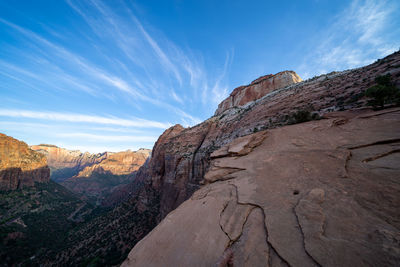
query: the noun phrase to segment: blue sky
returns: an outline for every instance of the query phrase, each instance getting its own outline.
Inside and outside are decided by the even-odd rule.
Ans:
[[[151,148],[158,137],[166,128],[177,123],[187,126],[192,126],[212,116],[217,106],[235,87],[249,83],[260,76],[285,70],[294,70],[304,79],[323,73],[366,65],[399,49],[400,45],[400,3],[396,1],[359,0],[343,1],[314,0],[310,1],[207,1],[185,1],[181,0],[149,1],[48,0],[24,1],[0,0],[0,131],[31,144],[48,143],[71,149],[94,152],[118,151],[143,147]]]

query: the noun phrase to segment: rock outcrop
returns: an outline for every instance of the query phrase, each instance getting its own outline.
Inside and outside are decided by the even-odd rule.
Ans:
[[[0,133],[0,190],[13,190],[25,187],[34,186],[36,182],[49,182],[50,171],[47,165],[46,157],[30,149],[26,143]]]
[[[220,115],[226,110],[233,107],[243,106],[248,103],[256,100],[264,96],[273,91],[287,86],[296,83],[303,81],[294,71],[284,71],[273,75],[272,74],[263,76],[255,80],[250,84],[246,86],[241,86],[234,89],[230,96],[220,103],[217,110],[216,109],[215,115]]]
[[[260,132],[239,138],[212,153],[211,167],[204,177],[204,186],[163,220],[154,230],[135,246],[122,266],[214,266],[229,254],[234,266],[360,266],[364,265],[381,266],[395,266],[400,264],[399,236],[400,226],[400,186],[398,182],[400,175],[400,108],[376,112],[364,110],[331,113],[326,119],[303,123]]]

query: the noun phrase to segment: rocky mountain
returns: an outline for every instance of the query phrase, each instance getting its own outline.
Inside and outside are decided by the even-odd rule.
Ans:
[[[156,228],[134,247],[124,265],[132,266],[203,265],[225,264],[234,261],[240,265],[248,258],[250,267],[254,262],[271,265],[333,265],[337,263],[365,265],[370,259],[372,264],[384,265],[398,262],[398,223],[399,189],[395,179],[399,175],[397,165],[398,125],[399,111],[395,109],[375,113],[367,105],[365,90],[375,84],[375,78],[390,73],[395,86],[400,87],[400,51],[363,68],[331,73],[271,90],[267,88],[258,91],[267,92],[227,106],[221,105],[215,116],[191,128],[176,125],[165,131],[154,146],[151,159],[139,169],[133,182],[113,192],[109,198],[131,204],[130,211],[138,217],[147,213],[146,222],[130,225],[129,231],[123,231],[138,240],[151,230],[155,222],[161,222]],[[55,257],[57,264],[79,264],[83,260],[73,255],[83,255],[85,246],[102,247],[103,243],[120,243],[124,237],[113,235],[112,240],[105,234],[128,218],[106,223],[99,218],[94,227],[101,225],[95,237],[80,235],[75,244]],[[108,265],[103,251],[90,253],[100,264]],[[117,251],[122,254],[126,251],[117,246]],[[169,238],[174,242],[164,243]],[[377,259],[370,258],[373,253]]]
[[[107,152],[95,154],[91,154],[87,152],[83,153],[78,150],[69,150],[52,145],[43,144],[31,146],[32,149],[46,156],[51,172],[51,179],[60,183],[71,191],[81,194],[88,200],[94,203],[101,204],[103,198],[118,188],[132,181],[135,176],[134,172],[138,170],[146,161],[152,150],[142,148],[137,151],[133,151],[129,150],[121,152]]]
[[[103,198],[108,195],[116,189],[132,181],[135,177],[135,173],[146,161],[150,155],[151,150],[147,149],[140,149],[137,151],[126,151],[114,153],[107,153],[105,158],[100,162],[87,166],[75,176],[64,180],[61,184],[72,191],[82,194],[93,199],[100,204]]]
[[[140,168],[145,162],[151,153],[151,149],[144,149],[142,148],[137,151],[133,151],[129,150],[121,152],[113,153],[106,152],[106,156],[104,160],[86,167],[75,176],[78,177],[90,177],[94,172],[101,173],[110,173],[114,175],[127,175],[132,173]]]
[[[107,152],[95,154],[91,154],[87,152],[83,153],[78,150],[69,150],[52,145],[42,144],[40,145],[34,145],[30,148],[45,155],[47,159],[48,164],[51,170],[51,179],[57,182],[61,182],[67,179],[76,175],[86,167],[100,162],[106,158],[108,154]]]
[[[30,149],[26,143],[0,133],[0,190],[14,190],[33,186],[37,182],[48,182],[50,172],[47,164],[46,157]]]

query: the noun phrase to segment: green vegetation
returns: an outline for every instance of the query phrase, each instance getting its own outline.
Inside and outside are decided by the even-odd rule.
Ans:
[[[318,114],[319,113],[313,113],[308,110],[304,110],[298,110],[297,112],[293,113],[289,116],[286,116],[285,120],[287,121],[287,124],[294,124],[306,122],[313,120],[317,120],[321,118],[320,117]]]
[[[368,101],[368,105],[372,106],[375,110],[384,108],[386,104],[392,104],[394,103],[398,105],[400,104],[400,90],[397,88],[395,86],[391,80],[391,74],[386,74],[388,75],[379,76],[374,79],[377,84],[367,89],[365,93],[367,97],[372,98]]]
[[[63,187],[51,181],[47,183],[36,184],[35,187],[12,191],[0,191],[0,262],[10,265],[17,264],[25,264],[30,265],[34,264],[34,260],[40,257],[48,257],[49,253],[53,253],[64,248],[66,244],[64,243],[70,230],[77,226],[79,220],[84,220],[91,212],[93,208],[79,199],[73,194]],[[73,214],[75,210],[79,211]]]

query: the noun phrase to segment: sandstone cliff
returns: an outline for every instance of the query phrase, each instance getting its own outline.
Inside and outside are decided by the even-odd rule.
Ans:
[[[93,172],[104,173],[110,173],[114,175],[125,175],[130,174],[139,169],[145,162],[151,153],[151,149],[141,149],[137,151],[131,151],[129,150],[121,152],[113,153],[107,153],[105,159],[100,162],[86,167],[75,176],[77,177],[87,177],[91,176]]]
[[[48,182],[49,180],[50,173],[45,156],[30,149],[26,143],[0,133],[0,190],[12,190],[19,189],[26,186],[33,186],[37,182]]]
[[[114,153],[105,153],[106,157],[100,162],[87,166],[76,175],[61,182],[62,185],[74,192],[80,193],[90,197],[100,198],[95,201],[101,201],[102,198],[112,192],[116,189],[132,181],[135,177],[135,173],[146,161],[150,155],[151,150],[147,149],[140,149],[137,151],[126,151]],[[104,202],[103,204],[112,207],[113,203]]]
[[[189,199],[172,212],[149,234],[135,246],[122,266],[213,266],[230,256],[234,266],[393,266],[400,264],[399,237],[400,223],[400,186],[398,182],[400,175],[400,108],[377,112],[365,110],[332,113],[325,119],[260,132],[237,139],[211,154],[211,167],[204,177],[205,185]]]
[[[47,161],[49,166],[51,170],[51,178],[56,181],[60,182],[66,179],[74,176],[86,167],[100,162],[106,158],[108,153],[106,151],[105,153],[91,154],[87,152],[83,153],[78,150],[69,150],[52,145],[41,144],[43,145],[34,145],[30,148],[43,154],[47,157]]]
[[[303,80],[293,71],[284,71],[273,75],[272,74],[263,76],[255,80],[250,84],[246,86],[241,86],[233,90],[229,97],[220,103],[217,110],[216,109],[215,115],[219,115],[229,108],[235,107],[242,106],[252,101],[256,100],[277,89],[279,89],[295,83],[301,82]]]

